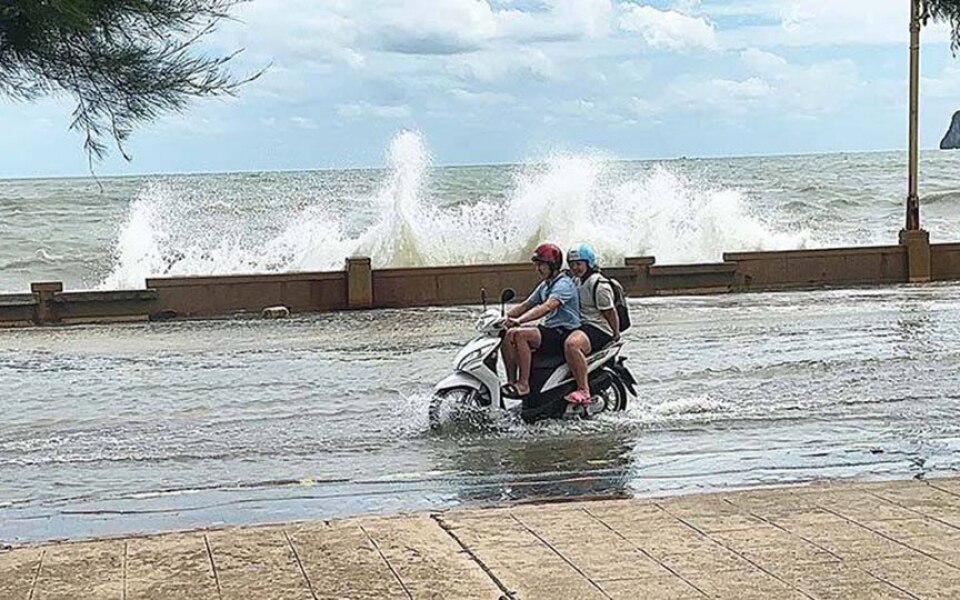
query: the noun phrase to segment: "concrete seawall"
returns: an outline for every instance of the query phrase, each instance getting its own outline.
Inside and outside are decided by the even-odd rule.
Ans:
[[[533,287],[536,277],[529,263],[390,269],[373,269],[369,258],[350,258],[342,271],[228,276],[149,278],[143,290],[65,292],[60,282],[34,283],[29,294],[0,295],[0,326],[11,326],[132,320],[223,317],[246,314],[255,315],[267,307],[283,305],[293,313],[457,305],[479,303],[481,288],[493,299],[504,287],[513,287],[522,293]],[[723,262],[702,264],[657,265],[654,257],[627,258],[622,265],[604,270],[619,279],[630,296],[721,293],[835,287],[875,286],[915,282],[960,280],[960,243],[930,244],[926,232],[903,232],[899,245],[771,252],[724,253]]]

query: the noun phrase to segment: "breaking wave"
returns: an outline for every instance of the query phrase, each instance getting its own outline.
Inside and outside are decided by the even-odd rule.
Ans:
[[[564,245],[583,240],[593,243],[607,264],[616,264],[626,256],[655,255],[659,263],[717,261],[725,251],[801,248],[811,243],[808,232],[779,232],[760,215],[752,213],[743,192],[695,183],[661,164],[641,173],[624,171],[620,162],[599,155],[557,154],[519,168],[510,189],[504,195],[478,193],[468,201],[451,202],[433,192],[430,154],[420,133],[404,130],[393,139],[388,152],[388,167],[371,193],[344,199],[322,191],[297,189],[287,198],[266,198],[252,206],[180,183],[158,180],[144,187],[130,206],[114,245],[112,271],[101,281],[102,288],[138,288],[150,276],[214,275],[340,269],[347,256],[370,256],[377,267],[391,267],[523,261],[537,244],[545,240]],[[350,219],[360,213],[368,218],[351,232]]]

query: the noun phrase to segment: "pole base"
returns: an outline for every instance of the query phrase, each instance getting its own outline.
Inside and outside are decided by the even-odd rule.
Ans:
[[[932,267],[929,232],[921,229],[904,229],[899,232],[899,244],[907,248],[908,276],[908,283],[923,283],[931,281],[932,275]]]

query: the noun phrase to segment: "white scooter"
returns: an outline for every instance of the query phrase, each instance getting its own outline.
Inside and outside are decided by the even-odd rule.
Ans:
[[[531,373],[531,393],[521,400],[512,400],[501,395],[502,382],[498,372],[499,350],[504,338],[504,305],[516,297],[515,290],[507,289],[501,295],[500,311],[486,309],[486,294],[481,291],[485,311],[475,324],[479,334],[458,353],[454,361],[454,373],[436,385],[429,409],[430,427],[439,428],[445,420],[445,411],[461,411],[476,412],[477,408],[490,411],[519,408],[522,419],[527,423],[549,418],[562,418],[568,411],[565,396],[575,390],[575,383],[563,356],[539,356],[534,352]],[[589,385],[593,395],[591,403],[579,416],[588,417],[605,411],[612,412],[625,410],[627,402],[627,390],[636,397],[636,381],[624,364],[626,358],[621,356],[622,342],[615,342],[589,355],[588,360]]]

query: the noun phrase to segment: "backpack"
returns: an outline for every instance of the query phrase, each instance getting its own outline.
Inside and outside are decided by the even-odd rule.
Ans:
[[[597,291],[600,283],[605,282],[611,285],[614,295],[614,307],[618,315],[621,333],[627,330],[631,327],[631,321],[628,306],[622,286],[616,279],[608,278],[600,275],[594,284],[593,289],[593,297],[594,305],[597,306]]]

